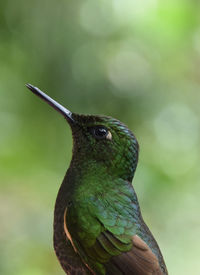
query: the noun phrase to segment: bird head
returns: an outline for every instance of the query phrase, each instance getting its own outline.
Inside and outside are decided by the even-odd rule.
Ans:
[[[45,101],[64,116],[71,128],[73,137],[73,154],[72,161],[77,164],[87,166],[85,165],[90,165],[98,167],[104,167],[107,171],[107,172],[127,180],[131,181],[137,165],[138,157],[138,143],[133,133],[122,123],[118,120],[111,117],[96,115],[85,115],[73,113],[58,103],[36,87],[35,87],[30,84],[25,85],[35,94]]]

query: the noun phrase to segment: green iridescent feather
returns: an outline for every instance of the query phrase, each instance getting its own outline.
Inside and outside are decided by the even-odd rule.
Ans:
[[[63,268],[67,274],[74,275],[98,274],[105,275],[140,274],[144,275],[151,274],[159,275],[168,273],[161,253],[155,240],[142,218],[136,194],[131,184],[138,161],[138,143],[132,132],[121,122],[110,117],[74,114],[56,102],[34,86],[28,84],[27,87],[34,93],[43,99],[63,115],[71,127],[73,138],[73,154],[71,162],[58,194],[55,207],[54,220],[54,246],[56,254]]]
[[[91,152],[84,145],[84,150],[88,150],[87,155],[87,161],[80,159],[83,153],[80,148],[78,158],[74,157],[71,164],[74,174],[82,176],[76,176],[76,181],[73,185],[73,191],[71,195],[71,203],[67,210],[66,224],[74,243],[85,262],[91,265],[104,275],[102,264],[108,262],[111,257],[130,250],[132,247],[132,236],[138,231],[138,207],[135,200],[135,195],[132,186],[128,180],[132,179],[136,165],[130,165],[130,162],[135,163],[137,158],[137,143],[132,133],[122,124],[112,118],[100,117],[94,120],[91,116],[82,117],[81,120],[85,119],[84,124],[89,127],[103,123],[112,134],[112,140],[107,141],[107,147],[101,146],[104,141],[98,142],[92,139],[90,145],[96,142],[96,152]],[[74,151],[79,147],[80,133],[76,130],[74,134]],[[87,140],[92,138],[88,133],[88,137],[83,137]],[[80,163],[78,168],[74,163]],[[76,122],[79,117],[75,116]],[[122,153],[119,155],[120,147]],[[129,158],[130,153],[133,157]],[[106,165],[109,161],[109,167]],[[115,153],[117,148],[118,154]],[[77,134],[79,138],[76,140]],[[95,153],[96,157],[92,157]],[[127,155],[124,159],[125,154]]]

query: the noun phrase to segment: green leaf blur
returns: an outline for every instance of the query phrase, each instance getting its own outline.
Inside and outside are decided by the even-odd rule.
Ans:
[[[145,220],[154,234],[162,251],[170,274],[181,275],[191,274],[198,275],[200,269],[199,252],[200,212],[199,155],[200,135],[200,23],[199,19],[200,5],[198,1],[180,0],[142,0],[116,0],[56,1],[50,0],[20,1],[1,0],[0,5],[0,186],[0,274],[9,275],[55,275],[64,274],[53,251],[52,236],[53,210],[57,192],[70,161],[72,146],[71,132],[67,124],[59,114],[32,94],[24,85],[30,83],[40,88],[72,111],[87,114],[104,114],[112,116],[124,122],[135,133],[140,145],[140,155],[139,164],[134,180],[134,185],[139,198]]]

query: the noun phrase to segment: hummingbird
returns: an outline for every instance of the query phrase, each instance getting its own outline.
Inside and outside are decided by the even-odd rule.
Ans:
[[[54,217],[54,235],[53,239],[55,252],[60,263],[66,274],[73,275],[91,274],[102,275],[164,275],[168,274],[164,260],[158,245],[149,229],[143,220],[137,196],[132,184],[132,180],[137,166],[138,160],[139,145],[133,133],[120,121],[111,117],[99,115],[84,115],[71,112],[33,85],[27,84],[27,88],[62,114],[71,128],[73,139],[73,149],[71,162],[59,190],[55,204]]]

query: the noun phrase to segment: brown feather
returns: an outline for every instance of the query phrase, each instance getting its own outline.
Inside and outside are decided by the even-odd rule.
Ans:
[[[163,272],[161,270],[158,259],[148,246],[141,238],[136,235],[132,238],[133,244],[131,251],[124,253],[123,253],[118,256],[116,256],[111,259],[109,264],[112,264],[114,269],[114,267],[118,269],[118,274],[135,275],[163,275]],[[114,274],[108,270],[112,270],[110,269],[111,268],[107,269],[107,275]]]

